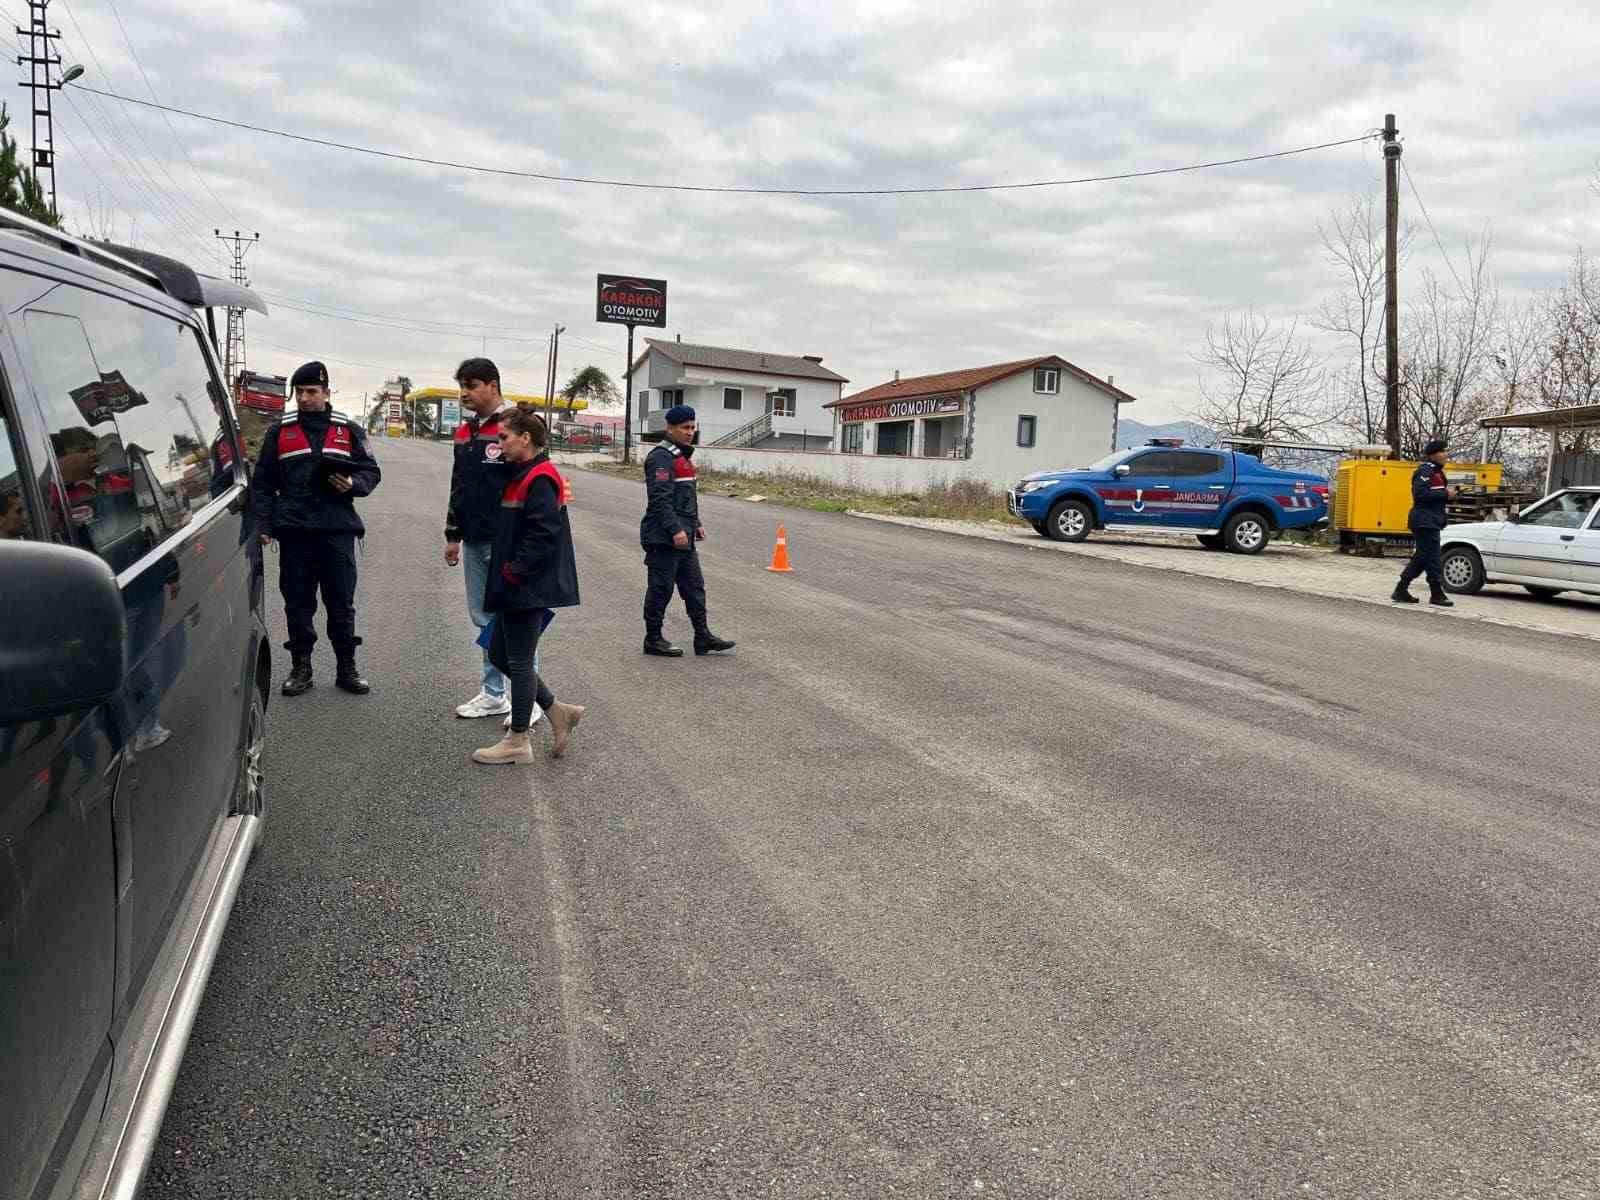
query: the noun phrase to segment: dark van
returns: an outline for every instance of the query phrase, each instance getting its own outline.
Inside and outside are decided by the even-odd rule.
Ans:
[[[22,1200],[133,1196],[139,1189],[203,990],[265,812],[261,764],[270,669],[258,551],[249,535],[247,466],[213,344],[216,304],[260,306],[244,289],[197,274],[173,260],[87,243],[6,212],[0,214],[0,795],[0,1196]]]

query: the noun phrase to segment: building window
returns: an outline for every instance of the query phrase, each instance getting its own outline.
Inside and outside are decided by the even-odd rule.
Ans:
[[[742,389],[738,388],[726,387],[724,391],[724,410],[742,411]]]
[[[796,389],[791,388],[773,389],[767,393],[767,409],[770,414],[776,417],[794,417],[796,413]]]
[[[684,389],[680,388],[661,389],[661,409],[667,409],[684,403]]]
[[[1018,417],[1017,438],[1018,447],[1033,448],[1036,444],[1036,432],[1037,418],[1033,415],[1022,415]]]
[[[1059,381],[1060,373],[1058,368],[1037,368],[1034,372],[1033,392],[1040,394],[1054,395],[1059,393]]]
[[[876,444],[876,453],[881,456],[909,456],[912,451],[913,421],[883,422],[877,425]]]
[[[857,422],[843,425],[842,446],[843,453],[862,453],[864,448],[864,424]]]
[[[646,389],[638,392],[638,406],[641,413],[648,411],[649,407],[649,399],[650,391]]]

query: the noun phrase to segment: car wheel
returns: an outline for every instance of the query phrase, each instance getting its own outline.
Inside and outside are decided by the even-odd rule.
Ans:
[[[1481,590],[1485,581],[1484,571],[1481,558],[1476,550],[1469,546],[1453,546],[1444,551],[1441,561],[1441,572],[1445,589],[1450,592],[1462,594],[1472,594]]]
[[[1065,500],[1053,506],[1047,518],[1045,533],[1047,537],[1066,542],[1082,542],[1089,536],[1094,524],[1093,513],[1086,504],[1078,500]]]
[[[251,704],[240,758],[238,778],[231,812],[235,815],[248,815],[264,817],[266,813],[266,789],[263,762],[266,728],[266,704],[260,689],[252,684],[250,688]]]
[[[1196,539],[1202,546],[1209,550],[1226,550],[1226,544],[1222,535],[1214,534],[1199,534]]]
[[[1040,521],[1029,521],[1030,525],[1036,533],[1042,536],[1048,536],[1048,527],[1046,522]]]
[[[1271,529],[1268,519],[1257,511],[1245,511],[1230,517],[1225,525],[1222,536],[1227,550],[1242,554],[1258,554],[1264,549],[1270,537]]]
[[[1524,585],[1527,591],[1536,598],[1542,600],[1550,600],[1562,594],[1562,589],[1531,585]]]

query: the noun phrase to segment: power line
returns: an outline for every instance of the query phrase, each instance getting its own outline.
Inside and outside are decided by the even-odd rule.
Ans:
[[[184,157],[195,177],[221,210],[225,210],[229,207],[216,193],[194,163],[184,142],[178,136],[164,110],[161,115],[170,135]],[[159,103],[159,97],[151,82],[128,32],[115,0],[107,0],[137,69],[153,99]],[[73,14],[68,7],[69,17]],[[74,27],[77,23],[73,16]]]
[[[140,170],[146,175],[165,201],[185,224],[204,217],[196,209],[184,207],[188,203],[184,188],[178,184],[137,123],[123,113],[122,118],[151,161],[171,185],[171,190],[160,184],[152,173],[140,163]],[[98,72],[107,79],[111,78],[93,45],[88,39],[71,8],[66,7],[67,15],[78,35],[82,48],[88,52]],[[102,116],[116,141],[125,141],[116,122],[102,112]],[[131,159],[131,147],[128,152]]]
[[[994,184],[836,189],[816,188],[768,188],[655,183],[524,171],[411,155],[288,132],[130,97],[73,83],[72,87],[90,93],[199,120],[294,141],[381,158],[490,175],[553,182],[641,190],[717,194],[808,196],[825,197],[950,194],[1024,190],[1136,179],[1272,160],[1371,141],[1372,134],[1278,151],[1180,166],[1077,178]]]
[[[1407,166],[1402,157],[1400,161],[1403,173],[1437,245],[1448,269],[1455,281],[1460,295],[1466,297],[1466,291],[1460,277],[1456,272],[1451,259],[1445,248],[1421,198]]]
[[[116,154],[121,154],[129,168],[126,179],[129,184],[144,191],[150,213],[158,224],[163,225],[180,240],[187,236],[203,248],[208,257],[214,250],[163,197],[152,177],[118,140],[115,132],[111,132],[111,146],[106,142],[95,125],[88,120],[69,92],[65,96],[69,105],[114,168],[116,164],[112,146],[116,146]]]

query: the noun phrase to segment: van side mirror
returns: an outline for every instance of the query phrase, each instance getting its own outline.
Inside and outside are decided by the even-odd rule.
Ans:
[[[125,675],[125,606],[114,575],[102,560],[86,551],[40,542],[0,541],[0,726],[90,709],[112,697],[121,686]]]

